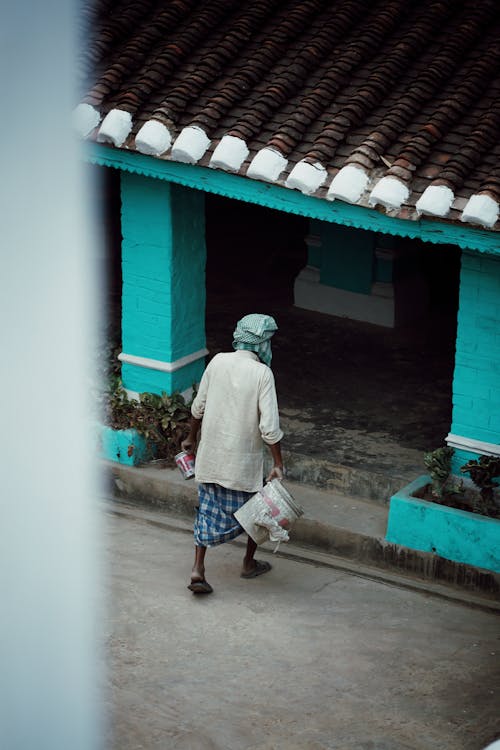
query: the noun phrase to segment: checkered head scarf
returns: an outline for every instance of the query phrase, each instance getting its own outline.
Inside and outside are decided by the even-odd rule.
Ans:
[[[270,367],[272,357],[271,344],[270,339],[278,328],[276,322],[271,316],[260,314],[249,314],[244,317],[238,322],[233,335],[233,348],[242,350],[254,351],[265,364]]]

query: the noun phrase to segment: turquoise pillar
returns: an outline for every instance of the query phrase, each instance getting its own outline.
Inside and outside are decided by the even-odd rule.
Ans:
[[[491,255],[482,255],[464,252],[462,256],[455,367],[453,383],[453,407],[451,431],[447,439],[448,444],[455,448],[454,468],[455,472],[470,458],[477,458],[478,454],[500,455],[500,259]]]
[[[324,221],[310,220],[310,233],[306,240],[308,247],[308,265],[301,272],[295,282],[295,304],[299,307],[389,327],[405,325],[426,313],[428,305],[428,287],[419,269],[418,247],[400,237],[338,225]]]
[[[310,220],[310,232],[306,240],[308,247],[308,265],[301,272],[295,281],[294,296],[296,306],[328,314],[360,320],[391,327],[395,325],[394,299],[392,279],[392,269],[388,281],[376,279],[376,263],[377,237],[376,233],[343,226],[324,221]]]
[[[122,306],[122,378],[125,389],[134,393],[186,392],[200,379],[204,368],[205,346],[205,268],[206,260],[204,206],[204,193],[141,175],[121,172],[122,225],[122,271],[123,283]]]
[[[375,239],[374,233],[350,228],[324,222],[314,222],[323,249],[320,279],[320,283],[348,291],[367,295],[371,293],[373,278]]]

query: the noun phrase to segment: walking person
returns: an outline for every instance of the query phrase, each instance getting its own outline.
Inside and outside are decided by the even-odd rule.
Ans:
[[[214,590],[205,578],[205,555],[207,549],[233,539],[244,531],[233,515],[249,498],[263,487],[263,443],[269,446],[273,462],[267,481],[284,478],[280,443],[283,434],[280,428],[278,408],[274,377],[270,368],[272,355],[270,341],[277,328],[276,322],[269,315],[251,314],[239,320],[233,335],[233,352],[217,354],[208,365],[202,377],[197,395],[193,402],[190,435],[181,443],[185,452],[194,452],[199,433],[200,439],[196,455],[195,477],[199,484],[198,490],[199,502],[194,526],[195,548],[195,559],[188,588],[195,593],[210,593]],[[241,578],[253,578],[271,570],[270,563],[255,559],[256,544],[249,536],[241,573]]]

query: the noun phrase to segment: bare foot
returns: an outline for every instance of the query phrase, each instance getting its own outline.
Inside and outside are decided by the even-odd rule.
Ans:
[[[204,566],[196,567],[198,566],[193,566],[191,576],[191,582],[197,581],[201,581],[205,580],[205,570]]]

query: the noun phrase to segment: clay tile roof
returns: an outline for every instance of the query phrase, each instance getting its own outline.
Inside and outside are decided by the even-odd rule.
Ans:
[[[500,198],[500,3],[496,0],[254,0],[248,3],[229,0],[90,0],[82,6],[81,21],[85,42],[80,62],[83,95],[77,111],[83,118],[79,127],[81,136],[169,160],[189,161],[269,181],[325,199],[346,201],[389,211],[390,215],[416,219],[422,214],[499,230],[498,209]],[[486,196],[486,215],[474,208],[479,196]]]

